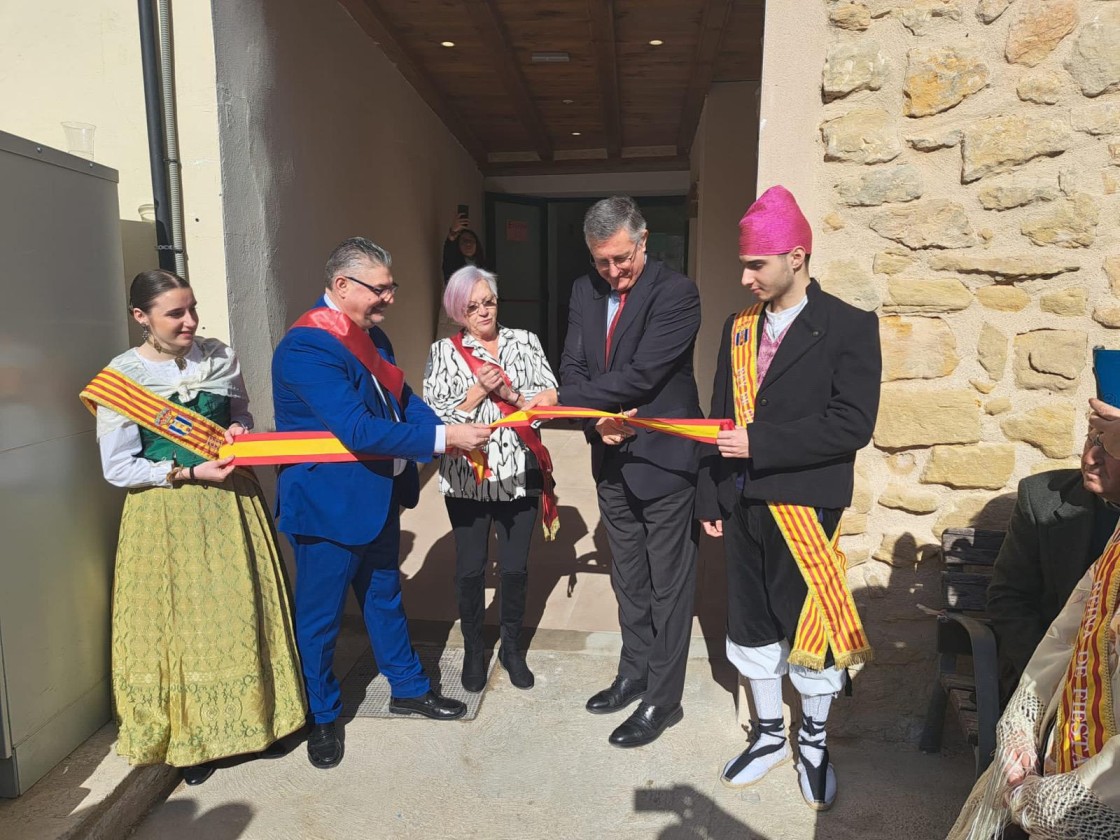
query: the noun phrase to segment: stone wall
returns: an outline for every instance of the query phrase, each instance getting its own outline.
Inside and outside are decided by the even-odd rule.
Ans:
[[[821,80],[821,120],[816,173],[817,243],[814,271],[826,289],[865,309],[879,311],[884,354],[882,405],[873,445],[859,455],[856,500],[843,525],[852,581],[877,649],[877,660],[855,683],[864,703],[848,704],[843,723],[848,730],[911,739],[923,715],[932,661],[933,627],[914,605],[936,605],[941,597],[934,548],[942,531],[949,526],[1005,526],[1021,476],[1076,463],[1085,432],[1086,401],[1093,393],[1090,347],[1120,347],[1120,4],[1115,0],[866,0],[854,2],[825,1],[819,7],[828,18],[830,39]],[[901,715],[883,714],[885,705],[901,707]]]

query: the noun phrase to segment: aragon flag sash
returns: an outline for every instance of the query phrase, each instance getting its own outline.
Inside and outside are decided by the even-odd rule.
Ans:
[[[537,460],[542,476],[542,526],[546,540],[553,540],[559,528],[559,516],[553,476],[553,465],[549,451],[544,445],[538,430],[527,424],[513,427],[515,432]],[[450,340],[466,363],[472,374],[476,374],[485,362],[466,349],[463,339],[463,334],[459,331]],[[492,391],[488,396],[506,418],[519,410],[513,405],[498,398]],[[506,372],[498,366],[498,368],[506,385],[512,389],[512,383]]]
[[[1055,729],[1054,746],[1058,774],[1072,772],[1103,749],[1106,742],[1117,733],[1112,692],[1112,679],[1109,659],[1110,623],[1116,611],[1120,580],[1120,526],[1112,536],[1104,552],[1092,567],[1092,582],[1065,677]]]
[[[142,386],[124,374],[112,368],[104,368],[80,393],[80,398],[90,412],[96,415],[97,406],[103,406],[126,417],[146,429],[182,447],[207,460],[217,459],[224,440],[225,429],[199,413],[171,401]]]
[[[817,670],[823,669],[830,646],[836,667],[842,668],[872,659],[872,651],[863,628],[846,579],[846,558],[838,546],[839,527],[831,540],[826,536],[813,508],[795,504],[770,502],[769,507],[803,576],[808,588],[788,662]],[[731,360],[736,426],[745,427],[754,420],[756,398],[759,385],[757,373],[757,339],[763,308],[761,304],[756,304],[736,315],[732,325]]]

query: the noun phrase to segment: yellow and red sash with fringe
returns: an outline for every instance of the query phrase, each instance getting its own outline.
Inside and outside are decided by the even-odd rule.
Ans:
[[[96,415],[97,406],[103,406],[128,418],[142,427],[171,441],[207,460],[216,459],[224,442],[225,429],[199,413],[175,403],[140,385],[127,376],[111,368],[104,368],[80,393],[80,398],[90,412]]]
[[[827,537],[813,508],[796,504],[770,502],[769,507],[803,576],[808,588],[788,662],[817,670],[824,669],[827,652],[831,646],[836,668],[843,668],[872,659],[872,650],[865,633],[846,578],[846,558],[838,545],[839,527],[831,539]],[[753,421],[758,388],[757,363],[757,332],[761,325],[762,305],[757,304],[737,314],[732,326],[731,360],[736,426],[744,427]]]
[[[1120,583],[1120,528],[1118,528],[1102,555],[1094,565],[1090,593],[1085,605],[1066,676],[1055,729],[1057,773],[1070,773],[1102,750],[1107,740],[1117,734],[1112,693],[1111,672],[1109,660],[1110,623],[1116,610]]]

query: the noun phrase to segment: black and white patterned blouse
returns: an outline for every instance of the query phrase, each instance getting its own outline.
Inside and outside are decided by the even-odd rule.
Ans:
[[[513,429],[497,429],[487,443],[486,452],[491,476],[477,484],[469,459],[462,457],[440,456],[440,492],[448,496],[485,501],[508,501],[540,493],[541,482],[536,461]],[[448,337],[432,344],[426,366],[423,387],[423,399],[445,423],[490,423],[502,418],[502,413],[492,400],[486,398],[471,412],[458,411],[455,407],[463,402],[469,389],[476,381],[466,361]],[[482,361],[500,365],[510,379],[514,390],[529,400],[542,391],[557,387],[557,381],[536,335],[526,330],[498,327],[498,360],[469,334],[464,333],[464,348]]]

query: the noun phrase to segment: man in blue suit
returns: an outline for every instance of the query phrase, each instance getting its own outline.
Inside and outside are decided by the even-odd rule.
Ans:
[[[354,453],[382,456],[380,460],[289,465],[280,472],[276,523],[294,547],[297,573],[295,596],[296,635],[307,690],[312,728],[308,742],[309,759],[315,767],[330,768],[340,763],[344,751],[334,723],[341,710],[340,689],[331,665],[349,586],[353,588],[362,609],[377,665],[392,686],[391,712],[449,721],[464,715],[464,704],[435,694],[411,645],[401,594],[399,572],[400,506],[414,507],[420,494],[416,463],[451,449],[473,450],[490,436],[489,426],[472,424],[445,426],[404,382],[387,336],[379,327],[398,290],[390,275],[391,255],[368,239],[355,237],[336,246],[326,263],[326,290],[314,308],[299,319],[276,348],[272,368],[276,429],[281,432],[330,432]]]

